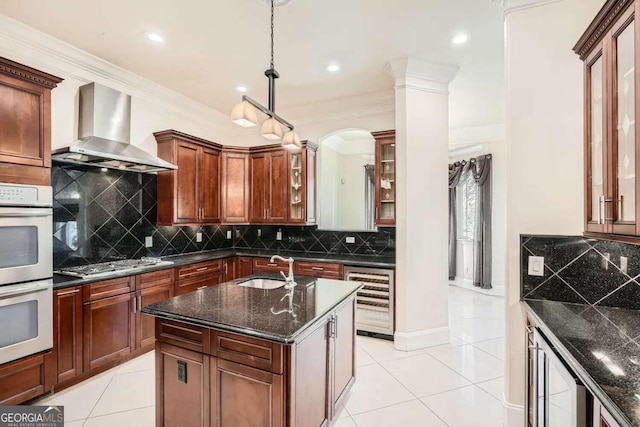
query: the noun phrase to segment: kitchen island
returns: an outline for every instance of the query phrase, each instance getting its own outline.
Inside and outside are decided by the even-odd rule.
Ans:
[[[298,278],[296,287],[291,290],[281,287],[266,289],[243,286],[248,277],[193,292],[144,307],[143,312],[156,317],[156,426],[231,426],[235,427],[284,426],[325,426],[331,422],[355,380],[355,295],[361,284],[337,280]]]

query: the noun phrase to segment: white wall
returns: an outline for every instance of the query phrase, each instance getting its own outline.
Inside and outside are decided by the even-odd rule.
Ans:
[[[319,228],[324,229],[334,229],[337,216],[338,200],[338,193],[337,189],[338,185],[338,164],[339,154],[329,146],[320,144],[317,157],[318,166],[317,183],[318,189],[317,193],[318,215],[318,220]]]
[[[353,154],[339,156],[339,166],[337,175],[338,185],[338,198],[337,221],[341,229],[352,230],[361,230],[365,228],[365,172],[364,165],[370,162],[363,158],[361,154]]]
[[[507,426],[523,426],[524,383],[525,337],[522,311],[519,303],[520,291],[519,235],[525,233],[576,235],[583,232],[583,64],[571,49],[602,5],[603,0],[564,0],[535,7],[506,11],[507,136],[506,162],[507,166],[507,291],[505,398],[509,410],[506,415]]]

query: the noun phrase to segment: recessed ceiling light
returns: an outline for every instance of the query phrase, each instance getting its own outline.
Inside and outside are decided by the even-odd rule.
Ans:
[[[460,33],[451,38],[451,43],[455,45],[461,45],[465,43],[469,40],[469,35],[465,33]]]
[[[243,85],[238,85],[237,87],[236,85],[236,90],[239,92],[247,92],[247,87]]]
[[[326,66],[326,70],[331,73],[336,73],[340,71],[341,70],[341,66],[339,64],[335,63],[331,63]]]
[[[157,33],[153,32],[146,32],[145,34],[148,39],[156,43],[160,43],[164,42],[164,37]]]

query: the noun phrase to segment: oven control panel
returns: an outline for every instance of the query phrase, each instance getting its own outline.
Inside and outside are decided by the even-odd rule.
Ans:
[[[44,186],[9,184],[0,184],[0,205],[7,206],[52,206],[52,188]]]

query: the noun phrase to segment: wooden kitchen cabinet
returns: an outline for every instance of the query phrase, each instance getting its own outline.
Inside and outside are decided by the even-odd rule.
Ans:
[[[50,185],[51,149],[51,91],[63,80],[54,76],[0,57],[0,182],[41,185]]]
[[[141,311],[144,306],[169,299],[174,296],[174,269],[165,269],[136,276],[136,300],[134,304],[138,306],[134,308],[136,335],[136,350],[146,351],[154,348],[155,344],[155,319],[151,316],[142,313]]]
[[[337,308],[333,318],[333,340],[331,341],[332,353],[333,376],[332,385],[332,414],[335,414],[339,408],[344,402],[349,392],[355,381],[355,360],[352,356],[355,350],[355,341],[356,337],[354,332],[355,314],[355,299],[350,301]]]
[[[178,166],[178,170],[164,171],[158,173],[158,194],[163,196],[158,198],[158,225],[192,225],[215,224],[220,223],[221,217],[221,201],[220,197],[221,167],[220,145],[176,131],[169,130],[154,133],[158,146],[158,156],[163,159]]]
[[[222,281],[227,282],[236,279],[236,265],[235,258],[231,258],[227,258],[222,260]]]
[[[304,224],[311,225],[316,223],[316,159],[317,145],[310,141],[303,141],[302,149],[296,150],[288,150],[288,183],[289,191],[287,224]]]
[[[240,278],[249,276],[253,274],[253,262],[252,258],[246,257],[236,257],[236,263],[235,278]]]
[[[250,211],[250,168],[249,155],[247,149],[226,149],[222,154],[222,223],[227,224],[245,224],[249,223]]]
[[[620,426],[606,409],[600,402],[597,398],[593,397],[593,422],[592,427],[620,427]]]
[[[53,347],[53,351],[56,361],[56,379],[58,383],[72,379],[83,372],[83,354],[82,350],[83,332],[83,311],[81,287],[73,287],[54,291],[53,299],[54,339]]]
[[[395,226],[396,220],[396,186],[395,182],[396,176],[395,135],[395,131],[372,132],[375,139],[375,214],[375,224],[381,226]]]
[[[174,290],[174,295],[176,296],[195,291],[200,289],[219,284],[224,282],[223,260],[213,260],[184,266],[177,268],[176,279]]]
[[[640,204],[640,185],[637,179],[640,175],[640,132],[635,125],[639,115],[639,109],[636,105],[640,88],[638,75],[635,71],[640,63],[639,47],[637,43],[635,17],[637,2],[629,1],[626,7],[619,7],[620,1],[608,0],[573,49],[584,62],[585,122],[585,207],[585,233],[600,237],[604,234],[612,236],[640,236]]]
[[[135,286],[135,276],[121,278],[92,283],[83,287],[83,351],[84,357],[83,370],[87,371],[118,360],[131,354],[135,349],[135,330],[136,302],[134,290]]]
[[[250,222],[255,224],[268,223],[276,223],[283,224],[287,222],[287,187],[288,171],[287,164],[288,160],[286,151],[280,148],[275,150],[271,147],[264,148],[273,151],[252,153],[250,158],[251,166],[251,210]]]
[[[253,264],[252,269],[253,273],[263,273],[278,274],[281,272],[288,274],[289,267],[287,262],[276,260],[272,263],[269,258],[253,258]]]
[[[52,352],[46,352],[25,357],[2,365],[0,365],[0,406],[18,405],[52,390],[54,386],[56,377],[55,359]]]
[[[343,264],[309,261],[296,261],[294,264],[294,271],[295,275],[305,276],[309,277],[343,280]]]

